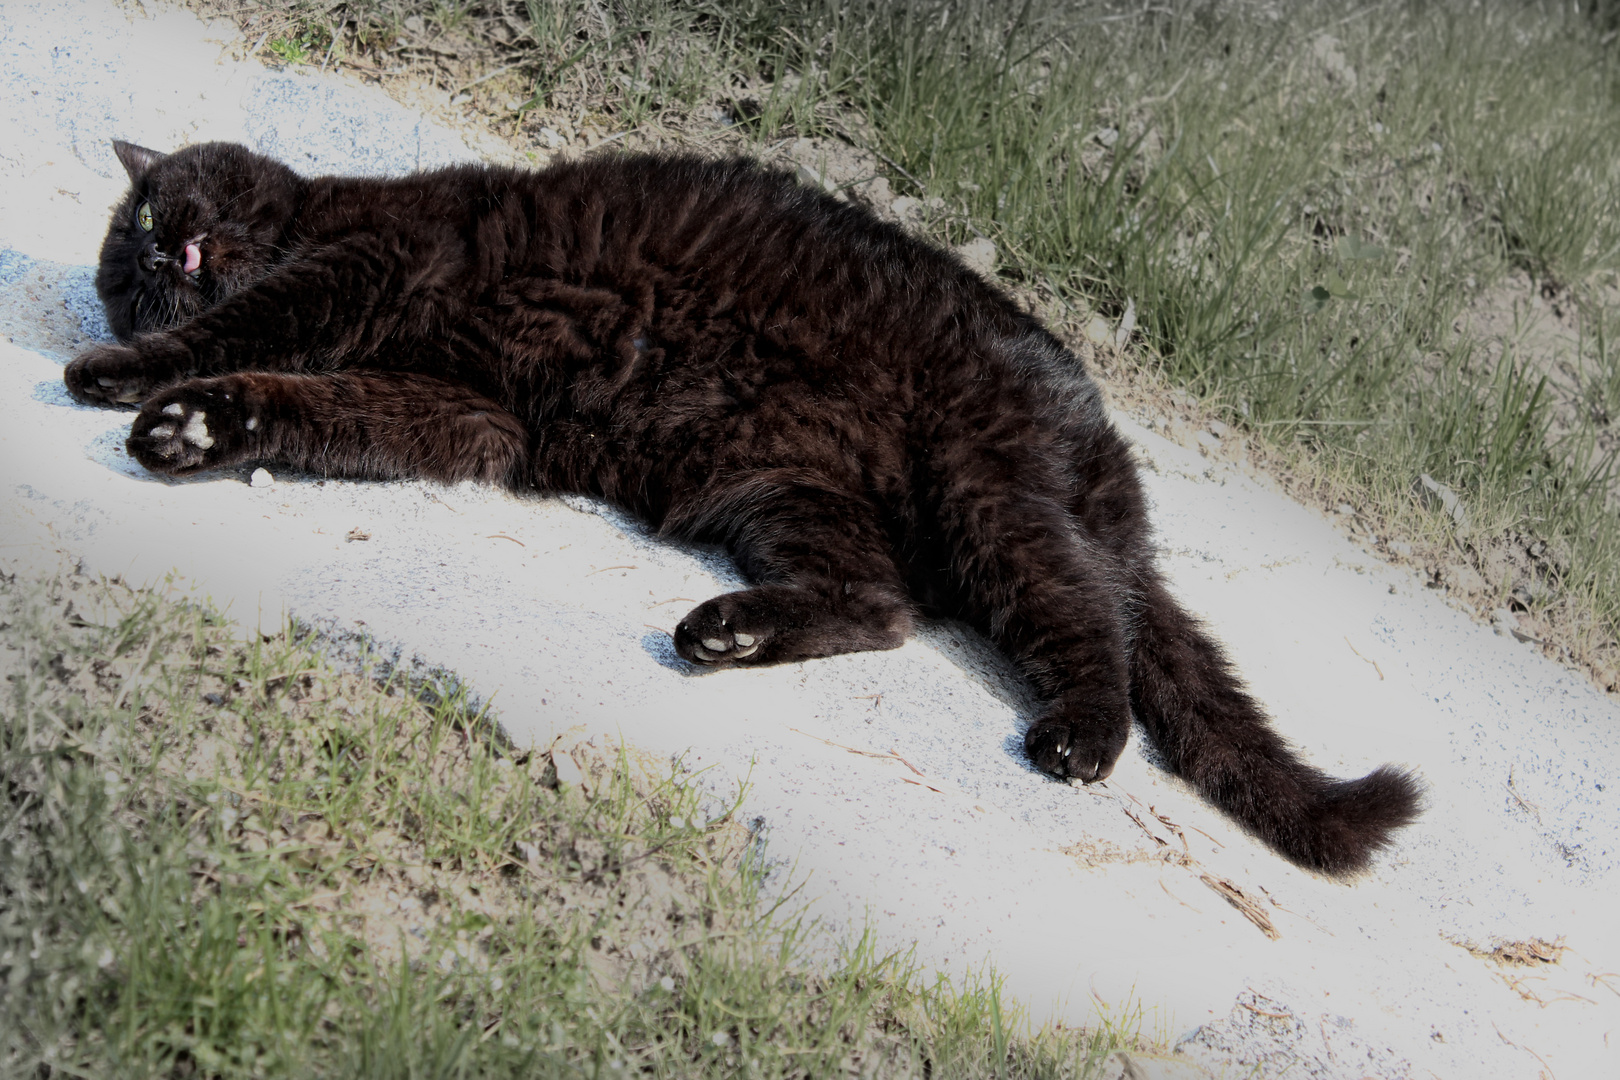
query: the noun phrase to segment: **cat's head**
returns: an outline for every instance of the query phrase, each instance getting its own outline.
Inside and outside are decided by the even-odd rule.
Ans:
[[[115,208],[101,251],[96,284],[114,334],[125,342],[140,333],[173,327],[259,279],[276,263],[285,247],[285,234],[298,209],[305,183],[286,166],[233,143],[204,143],[165,154],[121,141],[112,145],[130,178],[131,190]]]

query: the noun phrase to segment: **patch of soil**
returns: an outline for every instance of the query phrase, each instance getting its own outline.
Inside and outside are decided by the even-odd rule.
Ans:
[[[1620,305],[1620,291],[1599,289],[1585,299],[1566,288],[1534,281],[1520,270],[1475,297],[1452,328],[1479,343],[1478,360],[1489,370],[1508,362],[1544,376],[1551,404],[1549,420],[1553,438],[1564,437],[1595,424],[1598,434],[1586,464],[1589,469],[1598,465],[1620,445],[1620,433],[1613,426],[1620,418],[1620,401],[1592,352],[1595,321]],[[1610,499],[1620,494],[1620,475],[1611,479],[1607,492]]]

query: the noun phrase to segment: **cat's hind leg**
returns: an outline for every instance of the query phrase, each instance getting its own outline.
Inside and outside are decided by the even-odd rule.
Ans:
[[[675,649],[686,661],[711,666],[772,663],[899,647],[910,633],[915,614],[894,561],[892,545],[868,499],[794,470],[764,470],[676,507],[663,524],[665,534],[724,542],[756,587],[718,596],[698,606],[679,622],[674,634]]]
[[[1053,482],[1041,483],[1042,464],[1017,461],[975,483],[960,480],[976,473],[964,465],[953,472],[959,478],[939,498],[941,530],[962,615],[999,645],[1032,684],[1044,708],[1026,732],[1025,746],[1032,763],[1044,773],[1091,782],[1108,777],[1126,745],[1131,723],[1128,662],[1133,599],[1114,553],[1089,537],[1059,498],[1042,492],[1062,490]]]
[[[141,464],[159,474],[182,475],[249,462],[279,463],[320,475],[360,479],[428,478],[449,482],[471,479],[515,486],[528,479],[528,438],[521,420],[463,383],[404,373],[305,375],[244,373],[188,380],[159,391],[147,400],[132,425],[126,448]]]

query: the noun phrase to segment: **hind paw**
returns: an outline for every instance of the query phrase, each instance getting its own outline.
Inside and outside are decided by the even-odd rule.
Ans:
[[[1031,762],[1041,771],[1060,778],[1077,778],[1088,784],[1102,780],[1111,774],[1126,743],[1128,723],[1110,724],[1099,720],[1082,724],[1063,719],[1048,718],[1035,722],[1026,733],[1025,748]]]
[[[828,595],[828,591],[787,584],[771,584],[718,596],[694,608],[678,625],[673,635],[676,652],[689,662],[709,666],[773,664],[861,651],[898,648],[904,642],[911,625],[910,611],[896,598],[897,590],[887,584],[851,582]]]
[[[748,592],[725,595],[706,602],[688,614],[675,629],[674,642],[677,653],[689,662],[714,666],[765,659],[763,650],[774,634],[774,619],[768,610],[753,610],[761,606],[747,602]]]
[[[147,401],[133,423],[126,447],[133,457],[151,471],[171,475],[180,475],[237,463],[250,456],[252,437],[259,421],[245,408],[240,395],[225,380],[210,380],[184,384],[161,392]]]

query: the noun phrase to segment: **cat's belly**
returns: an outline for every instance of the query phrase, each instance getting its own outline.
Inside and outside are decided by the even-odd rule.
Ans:
[[[675,386],[669,381],[642,394],[617,394],[604,409],[568,410],[536,422],[535,473],[539,486],[602,496],[659,523],[672,505],[706,497],[762,474],[792,473],[800,482],[863,496],[881,510],[906,500],[909,465],[905,417],[874,409],[867,403],[837,398],[802,384],[775,384],[743,399],[712,384]]]
[[[497,398],[525,422],[534,437],[535,480],[541,487],[603,496],[656,520],[673,504],[735,477],[776,469],[796,469],[830,487],[869,495],[881,503],[898,497],[905,485],[909,390],[894,373],[846,362],[832,342],[814,354],[732,320],[687,318],[659,310],[638,318],[607,294],[593,312],[533,308],[516,320],[507,309],[505,327],[523,326],[470,357]]]

